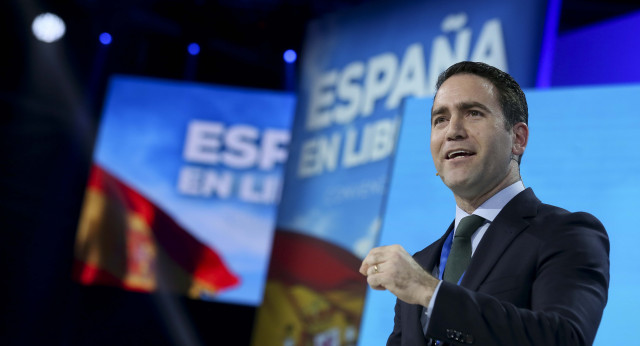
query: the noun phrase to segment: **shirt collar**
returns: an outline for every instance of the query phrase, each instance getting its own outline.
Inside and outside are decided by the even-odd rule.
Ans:
[[[525,189],[523,182],[520,180],[508,186],[492,196],[476,209],[473,213],[474,214],[482,217],[490,222],[492,222],[505,205],[514,197]],[[455,227],[457,228],[460,220],[464,217],[470,215],[456,205]]]

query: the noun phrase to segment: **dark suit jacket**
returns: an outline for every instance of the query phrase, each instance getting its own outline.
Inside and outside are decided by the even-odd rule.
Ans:
[[[441,284],[432,313],[427,333],[430,338],[452,344],[499,345],[592,345],[606,303],[609,279],[609,241],[604,227],[595,217],[586,213],[574,213],[539,202],[531,189],[527,189],[513,198],[494,219],[477,248],[459,286],[445,281]],[[428,345],[419,320],[423,307],[398,300],[395,309],[394,328],[387,345]],[[453,228],[453,223],[442,238],[413,256],[429,273],[438,264],[443,243]]]

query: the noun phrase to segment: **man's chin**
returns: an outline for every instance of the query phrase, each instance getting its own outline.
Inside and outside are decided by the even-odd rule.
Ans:
[[[472,180],[467,177],[461,178],[463,177],[454,177],[450,178],[446,177],[443,180],[445,184],[455,195],[463,197],[470,197],[474,195],[477,190],[477,186],[474,185]]]
[[[461,176],[456,174],[450,174],[448,175],[443,175],[443,181],[446,186],[453,191],[460,190],[464,190],[469,188],[470,184],[469,177],[465,176]]]

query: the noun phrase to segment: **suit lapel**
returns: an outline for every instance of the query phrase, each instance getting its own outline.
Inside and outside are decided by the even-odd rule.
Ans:
[[[477,290],[503,253],[513,241],[529,224],[528,218],[535,216],[538,206],[541,202],[537,199],[532,190],[528,188],[514,197],[502,210],[490,225],[479,244],[466,271],[460,285],[473,290]]]
[[[436,265],[438,265],[443,245],[447,237],[453,230],[454,226],[454,222],[452,222],[448,229],[442,237],[423,250],[415,254],[414,258],[427,272],[432,273]]]

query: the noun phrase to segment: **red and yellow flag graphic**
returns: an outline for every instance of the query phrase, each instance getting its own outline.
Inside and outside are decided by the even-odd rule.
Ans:
[[[75,249],[74,279],[84,284],[110,285],[136,291],[149,292],[159,289],[185,294],[193,298],[214,294],[220,290],[236,285],[240,281],[226,266],[220,256],[207,246],[199,241],[179,225],[168,215],[139,193],[116,178],[94,163],[91,171],[78,230]]]
[[[359,273],[360,259],[348,251],[322,239],[299,233],[280,229],[275,232],[272,254],[263,302],[257,312],[252,344],[256,346],[297,345],[356,345],[366,289],[366,278]]]

